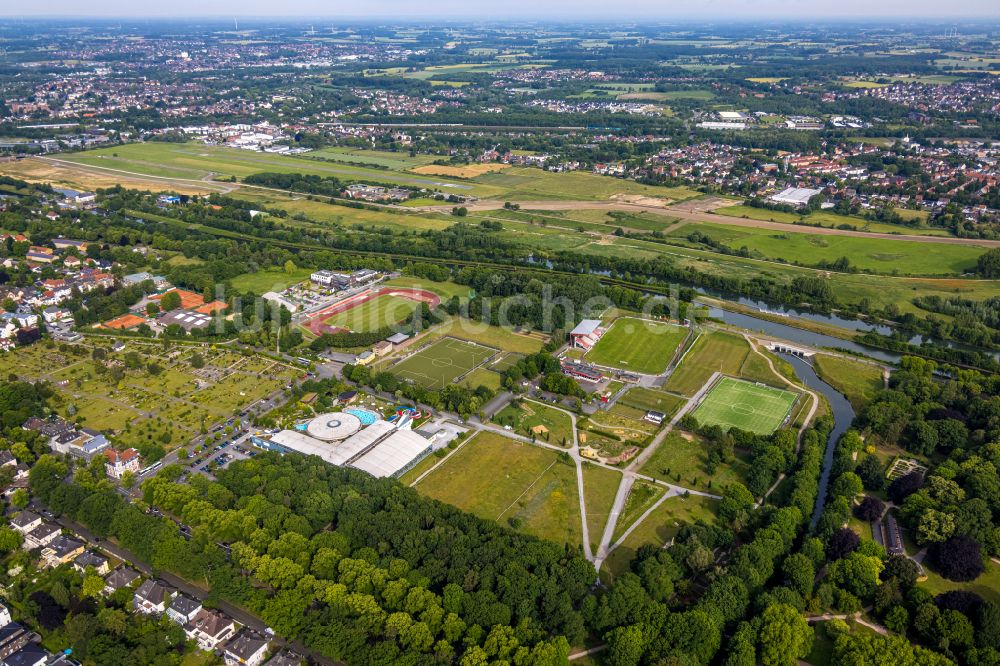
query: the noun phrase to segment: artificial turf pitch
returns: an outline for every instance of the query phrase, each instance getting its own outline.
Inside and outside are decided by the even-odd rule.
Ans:
[[[498,353],[496,349],[454,338],[446,337],[402,360],[392,368],[392,373],[405,380],[409,380],[427,389],[438,390],[474,369]]]
[[[711,389],[692,414],[700,425],[717,425],[728,431],[732,427],[759,434],[769,434],[775,431],[784,421],[790,412],[797,398],[796,394],[788,391],[723,376]]]

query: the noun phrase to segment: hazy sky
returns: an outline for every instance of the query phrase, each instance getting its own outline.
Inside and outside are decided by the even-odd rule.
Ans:
[[[873,17],[906,20],[915,18],[955,16],[1000,18],[1000,0],[961,0],[950,2],[935,0],[839,0],[832,2],[817,0],[622,0],[615,2],[604,0],[354,0],[290,0],[283,2],[268,0],[172,0],[168,2],[137,2],[133,0],[31,0],[24,2],[5,0],[0,3],[0,16],[105,17],[130,17],[245,16],[328,17],[332,19],[385,18],[425,19],[504,18],[575,19],[593,17],[604,17],[621,19],[698,17],[722,22],[730,19],[762,17],[804,20],[827,17],[858,19]]]

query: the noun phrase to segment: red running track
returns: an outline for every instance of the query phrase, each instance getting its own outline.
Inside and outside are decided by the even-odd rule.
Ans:
[[[432,292],[420,289],[387,287],[382,287],[357,294],[326,307],[310,316],[302,325],[317,336],[329,333],[345,332],[345,329],[330,326],[322,322],[333,316],[350,310],[362,304],[379,296],[386,295],[404,298],[419,302],[426,303],[434,310],[440,303],[440,297]]]

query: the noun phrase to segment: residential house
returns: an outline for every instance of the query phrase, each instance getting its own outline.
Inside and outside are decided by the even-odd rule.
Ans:
[[[268,641],[263,637],[250,629],[244,628],[235,638],[226,645],[223,655],[225,663],[229,666],[258,666],[263,663],[268,647]]]
[[[195,640],[201,649],[207,651],[215,650],[221,643],[235,634],[236,630],[236,625],[233,619],[220,612],[202,608],[184,628],[186,634],[190,639]]]
[[[110,570],[108,558],[92,550],[87,550],[80,554],[74,561],[73,568],[83,575],[89,567],[99,575],[106,575]]]
[[[11,622],[0,628],[0,659],[4,660],[27,645],[33,635],[17,622]]]
[[[4,658],[2,662],[3,666],[46,666],[53,656],[36,643],[29,642],[17,651]]]
[[[285,650],[281,650],[264,664],[264,666],[302,666],[306,661],[298,654]]]
[[[55,525],[43,522],[43,523],[23,535],[25,539],[23,546],[25,550],[32,550],[46,547],[54,541],[61,534],[61,528]]]
[[[23,510],[13,517],[10,522],[12,527],[23,534],[30,532],[42,524],[42,518],[37,514],[29,510]]]
[[[83,542],[68,536],[63,535],[59,535],[42,550],[41,557],[44,566],[50,567],[54,567],[71,562],[78,556],[83,553],[85,546]]]
[[[72,319],[72,315],[69,310],[52,305],[43,310],[42,315],[45,323],[50,324]]]
[[[120,589],[126,588],[131,586],[141,579],[141,575],[136,571],[128,567],[122,566],[112,571],[105,579],[106,584],[104,590],[104,595],[110,595]]]
[[[136,591],[133,599],[134,611],[147,614],[160,614],[164,613],[174,594],[173,590],[155,579],[146,580]]]
[[[104,452],[106,458],[105,467],[106,472],[109,477],[120,480],[126,471],[137,473],[140,469],[139,452],[132,448],[126,449],[120,452],[110,448],[106,448]]]
[[[181,594],[177,594],[172,600],[166,611],[167,616],[176,623],[182,626],[190,623],[202,608],[202,604],[198,601]]]

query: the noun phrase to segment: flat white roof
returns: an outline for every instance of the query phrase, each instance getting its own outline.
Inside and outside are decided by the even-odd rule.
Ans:
[[[319,415],[310,421],[306,431],[310,436],[323,441],[330,441],[343,440],[359,431],[361,427],[361,420],[356,416],[346,412],[334,412]]]
[[[584,319],[571,331],[571,335],[589,335],[596,331],[601,325],[601,320],[591,319]]]
[[[411,430],[397,430],[380,442],[372,449],[353,462],[351,466],[379,478],[392,476],[404,468],[431,446],[431,442],[427,439]]]
[[[811,197],[822,192],[820,189],[804,188],[787,188],[781,192],[772,196],[772,200],[780,202],[806,205]]]

